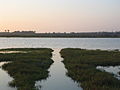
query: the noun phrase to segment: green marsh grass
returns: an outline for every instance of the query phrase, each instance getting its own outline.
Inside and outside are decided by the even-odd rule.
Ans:
[[[13,80],[8,84],[12,87],[17,87],[18,90],[36,90],[35,83],[37,81],[39,81],[45,79],[49,76],[49,72],[48,69],[53,62],[52,58],[51,60],[52,55],[52,51],[54,50],[47,48],[14,48],[16,49],[10,48],[12,49],[1,49],[0,51],[22,51],[27,53],[21,53],[23,52],[17,53],[0,53],[0,59],[1,63],[3,61],[10,61],[10,63],[4,64],[2,67],[3,69],[7,71],[10,76],[13,77],[14,80]]]
[[[68,70],[67,75],[73,79],[74,80],[78,82],[83,89],[84,90],[120,90],[120,81],[117,79],[111,74],[106,72],[102,72],[102,71],[96,69],[97,66],[107,66],[111,65],[115,66],[116,65],[120,65],[120,51],[116,50],[111,51],[105,50],[90,50],[74,48],[65,48],[67,49],[62,49],[61,52],[60,51],[62,57],[64,58],[63,63],[64,63],[67,70]]]

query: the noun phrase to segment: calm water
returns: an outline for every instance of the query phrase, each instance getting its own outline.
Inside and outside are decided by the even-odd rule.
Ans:
[[[77,86],[79,85],[78,84],[66,76],[66,74],[67,70],[65,69],[64,65],[61,61],[63,60],[60,55],[60,53],[59,53],[61,49],[52,49],[54,50],[53,54],[53,58],[52,58],[54,61],[54,63],[49,70],[50,72],[50,77],[46,80],[39,82],[36,83],[36,87],[37,86],[41,85],[43,87],[39,90],[82,90],[82,88]]]
[[[97,66],[96,68],[102,71],[103,71],[113,74],[115,78],[118,78],[116,79],[120,80],[120,73],[119,75],[120,70],[120,66]]]
[[[107,38],[109,39],[105,38],[0,38],[0,48],[11,48],[26,47],[31,47],[35,48],[38,47],[42,48],[40,47],[56,48],[69,48],[67,47],[76,48],[80,48],[95,49],[99,49],[97,48],[104,49],[120,49],[120,38]]]
[[[16,88],[13,88],[9,87],[8,82],[12,81],[13,79],[8,75],[6,71],[5,71],[0,68],[0,90],[16,90]],[[4,64],[7,62],[1,62],[0,65],[0,67]]]
[[[53,58],[54,62],[53,66],[52,64],[49,70],[50,72],[50,76],[47,80],[39,82],[36,83],[36,87],[37,86],[41,85],[42,86],[42,90],[82,90],[79,85],[79,88],[78,85],[78,84],[72,80],[68,77],[66,75],[67,70],[65,68],[63,63],[61,62],[62,58],[61,58],[59,53],[60,49],[65,48],[78,48],[95,49],[120,49],[120,39],[118,38],[84,38],[0,38],[0,48],[51,48],[55,50],[53,53]],[[8,74],[0,68],[0,90],[16,90],[12,88],[11,89],[8,85],[8,82],[12,80]]]

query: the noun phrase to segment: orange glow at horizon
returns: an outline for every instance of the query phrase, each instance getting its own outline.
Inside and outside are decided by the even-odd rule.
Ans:
[[[21,30],[19,31],[26,30],[33,30],[39,32],[81,32],[108,31],[119,31],[120,29],[120,11],[118,11],[120,8],[120,0],[109,0],[103,1],[105,0],[98,1],[94,0],[88,1],[90,0],[44,0],[46,1],[40,0],[11,0],[0,0],[0,31],[4,31],[5,29],[9,29],[10,31],[14,31]]]

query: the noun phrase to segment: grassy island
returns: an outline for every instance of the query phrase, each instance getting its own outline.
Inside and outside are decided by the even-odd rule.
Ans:
[[[77,49],[69,48],[65,48],[67,49],[62,49],[61,52],[60,51],[62,57],[64,58],[63,63],[64,63],[67,70],[68,70],[67,75],[80,84],[83,89],[84,90],[120,90],[120,81],[117,79],[111,74],[106,72],[102,72],[102,71],[96,69],[96,66],[103,66],[116,65],[120,65],[120,51],[116,50],[111,51],[105,50],[91,50],[81,49],[75,48]]]
[[[13,87],[17,87],[18,90],[36,90],[35,85],[35,81],[42,80],[42,79],[46,79],[49,75],[48,69],[53,62],[53,60],[51,60],[52,53],[50,53],[54,50],[47,48],[16,48],[14,49],[1,49],[0,51],[5,52],[9,52],[7,53],[0,53],[0,59],[1,63],[3,61],[10,61],[10,62],[3,65],[2,68],[7,71],[10,76],[13,77],[14,80],[10,82],[9,81],[9,85]],[[14,53],[9,53],[10,51]]]

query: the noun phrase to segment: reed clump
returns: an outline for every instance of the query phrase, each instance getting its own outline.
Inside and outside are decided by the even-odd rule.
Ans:
[[[74,48],[65,48],[67,49],[62,49],[60,53],[62,54],[60,55],[64,58],[63,63],[64,63],[67,70],[68,70],[67,75],[80,84],[83,89],[84,90],[120,90],[120,81],[117,79],[111,74],[106,72],[102,72],[102,71],[96,69],[96,66],[107,66],[111,65],[115,66],[116,65],[120,65],[120,51],[112,50],[111,51],[105,50],[90,50]]]
[[[37,81],[39,81],[45,79],[49,76],[49,72],[48,69],[53,62],[52,58],[51,60],[52,55],[52,51],[54,50],[47,48],[14,48],[16,49],[10,48],[12,49],[1,49],[1,51],[22,51],[27,53],[21,53],[23,52],[17,53],[0,53],[0,61],[10,61],[10,62],[3,65],[2,68],[7,71],[10,76],[13,77],[14,80],[13,80],[8,84],[12,87],[17,87],[18,90],[36,90],[35,83]]]

